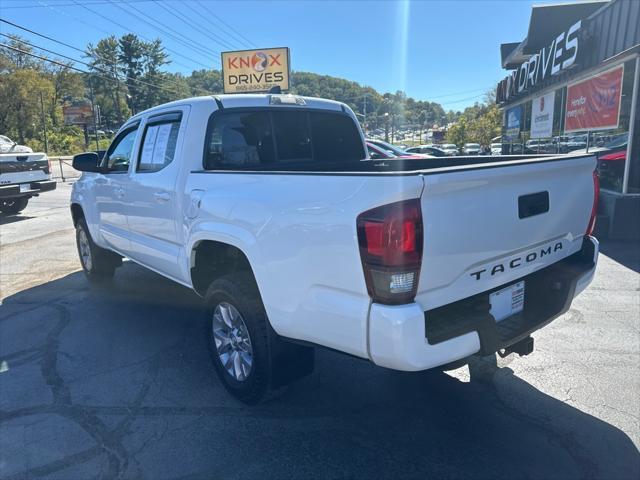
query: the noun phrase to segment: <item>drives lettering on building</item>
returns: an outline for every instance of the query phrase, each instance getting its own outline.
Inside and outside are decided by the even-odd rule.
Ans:
[[[496,95],[496,102],[502,103],[543,81],[547,78],[554,76],[574,65],[578,56],[579,48],[579,34],[582,23],[580,19],[572,25],[566,32],[561,32],[549,45],[542,48],[527,61],[523,63],[498,84]]]
[[[222,52],[222,68],[224,93],[233,93],[265,92],[274,87],[280,87],[283,91],[289,89],[290,64],[289,59],[289,48],[274,48],[226,52]]]

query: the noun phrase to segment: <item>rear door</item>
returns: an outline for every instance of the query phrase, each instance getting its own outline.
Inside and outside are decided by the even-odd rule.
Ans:
[[[131,258],[178,280],[182,280],[178,260],[181,250],[181,239],[179,232],[180,197],[176,192],[176,184],[181,165],[180,155],[189,109],[188,105],[158,112],[147,118],[142,130],[139,150],[134,161],[126,208],[131,244]]]
[[[523,161],[480,168],[461,167],[460,171],[427,172],[424,177],[425,186],[421,200],[424,223],[424,251],[417,300],[426,310],[440,306],[504,285],[558,261],[579,250],[590,219],[594,195],[593,172],[596,166],[594,157],[565,158],[559,160],[530,163]]]

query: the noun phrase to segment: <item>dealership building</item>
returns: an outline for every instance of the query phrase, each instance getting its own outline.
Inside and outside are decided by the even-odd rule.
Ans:
[[[599,236],[614,238],[640,238],[640,47],[640,0],[608,0],[549,4],[533,6],[526,38],[520,42],[501,44],[502,67],[509,73],[497,86],[496,98],[503,111],[502,153],[593,153],[597,156],[601,189],[597,230]]]

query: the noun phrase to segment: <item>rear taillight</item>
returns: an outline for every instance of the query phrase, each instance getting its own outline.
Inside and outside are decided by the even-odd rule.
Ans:
[[[597,171],[593,171],[593,176],[594,196],[591,214],[588,226],[585,235],[589,236],[593,234],[595,227],[598,205],[600,188],[599,183],[599,179]]]
[[[361,258],[368,291],[374,302],[388,304],[399,304],[412,302],[416,294],[422,258],[423,238],[423,228],[421,208],[419,199],[411,199],[382,206],[360,214],[357,219],[357,229]]]
[[[45,173],[47,174],[51,174],[52,172],[51,161],[47,156],[47,165],[48,163],[47,169]]]

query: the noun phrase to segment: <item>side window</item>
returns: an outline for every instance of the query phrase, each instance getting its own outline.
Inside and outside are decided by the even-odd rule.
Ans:
[[[129,130],[126,130],[116,138],[109,148],[103,160],[103,164],[108,169],[109,173],[118,172],[127,172],[133,152],[137,130],[137,126]]]
[[[160,122],[154,123],[152,120],[145,128],[142,144],[140,151],[138,164],[136,172],[155,172],[160,170],[167,166],[174,160],[178,135],[180,126],[180,119]]]
[[[275,159],[273,140],[269,116],[267,112],[250,112],[246,113],[230,113],[220,115],[214,118],[208,133],[208,141],[205,158],[205,168],[210,169],[221,167],[239,167],[273,163]]]

